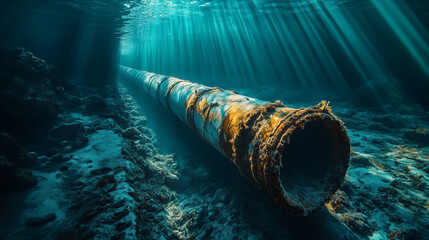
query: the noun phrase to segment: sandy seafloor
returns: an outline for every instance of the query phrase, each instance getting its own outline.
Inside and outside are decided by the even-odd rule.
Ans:
[[[335,112],[346,124],[351,141],[352,151],[350,165],[343,185],[329,203],[319,211],[308,217],[294,217],[284,214],[265,193],[257,189],[248,181],[241,176],[235,166],[191,132],[187,127],[157,105],[136,92],[128,92],[122,85],[118,94],[112,87],[110,97],[106,99],[108,113],[88,113],[80,107],[64,111],[60,116],[63,123],[83,123],[88,143],[75,149],[64,147],[60,156],[37,156],[36,163],[31,169],[38,182],[36,187],[21,193],[2,195],[1,202],[0,239],[7,239],[429,239],[429,151],[428,140],[429,118],[428,112],[415,105],[401,105],[380,111],[351,107],[351,103],[334,100],[330,103]],[[268,87],[258,91],[237,90],[245,94],[263,99],[277,96]],[[316,104],[318,102],[306,101],[289,104],[283,99],[279,99],[291,107],[302,107]],[[54,218],[33,226],[28,225],[29,219],[48,218],[54,214]]]

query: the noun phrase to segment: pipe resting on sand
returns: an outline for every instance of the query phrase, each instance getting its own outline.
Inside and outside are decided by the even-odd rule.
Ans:
[[[345,127],[342,121],[333,114],[328,104],[324,101],[315,106],[297,109],[290,108],[278,101],[271,103],[241,95],[234,92],[214,87],[210,87],[171,77],[164,76],[121,66],[120,71],[124,79],[140,86],[149,94],[160,102],[194,130],[204,139],[227,157],[238,167],[242,175],[254,182],[258,188],[266,190],[275,202],[292,215],[307,215],[319,208],[328,201],[343,182],[349,164],[350,152],[350,141]]]

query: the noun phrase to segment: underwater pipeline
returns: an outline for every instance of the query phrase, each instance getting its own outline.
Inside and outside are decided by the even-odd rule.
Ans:
[[[350,154],[350,141],[345,127],[342,121],[333,114],[327,102],[323,101],[317,105],[306,108],[295,109],[286,106],[278,101],[272,103],[241,95],[235,92],[214,87],[210,87],[175,78],[120,66],[120,72],[123,80],[135,84],[160,102],[194,130],[204,139],[233,162],[239,169],[242,175],[254,182],[258,188],[266,190],[275,202],[290,214],[297,215],[307,215],[324,205],[342,184],[349,164]]]

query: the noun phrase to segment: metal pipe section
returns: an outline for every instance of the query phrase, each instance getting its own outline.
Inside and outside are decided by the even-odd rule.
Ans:
[[[173,77],[165,76],[121,66],[120,72],[124,80],[136,84],[167,108],[187,124],[204,139],[233,162],[239,169],[242,175],[254,182],[258,188],[266,190],[275,202],[285,209],[289,214],[298,215],[307,215],[324,205],[342,184],[349,164],[350,152],[350,141],[345,127],[342,121],[333,114],[327,102],[323,101],[317,105],[306,108],[294,109],[286,106],[279,101],[272,103],[241,95],[235,92],[214,87],[209,87]]]

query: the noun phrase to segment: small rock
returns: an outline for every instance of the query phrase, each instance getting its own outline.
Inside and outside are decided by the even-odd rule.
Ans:
[[[118,231],[122,231],[131,226],[131,222],[127,221],[128,222],[119,222],[116,226],[116,230]]]
[[[53,221],[56,219],[56,215],[55,213],[52,213],[39,217],[30,218],[30,219],[26,221],[26,225],[29,227],[35,227],[43,225]]]
[[[68,146],[64,147],[63,151],[64,153],[68,153],[72,151],[73,150],[72,146]]]
[[[69,168],[66,166],[61,166],[59,170],[62,171],[67,171]]]
[[[117,183],[113,175],[106,175],[102,177],[97,181],[96,186],[98,188],[105,188],[103,189],[105,192],[109,192],[115,189],[117,184]]]
[[[85,110],[88,112],[102,112],[105,110],[106,106],[106,104],[103,98],[99,97],[101,96],[93,95],[95,96],[91,96],[85,99]]]
[[[46,156],[40,156],[37,158],[40,163],[45,163],[50,159]]]
[[[413,141],[420,144],[429,145],[429,130],[425,128],[417,128],[413,130],[409,130],[404,133],[404,137],[409,140]]]
[[[386,142],[382,139],[378,138],[373,138],[369,141],[373,144],[376,145],[380,145],[385,143]]]
[[[352,156],[351,160],[351,164],[357,167],[366,167],[373,166],[373,164],[370,157],[362,154],[358,154],[354,156]]]
[[[89,127],[86,129],[86,133],[89,134],[96,132],[97,129],[93,127]],[[102,127],[101,129],[103,129]]]
[[[62,153],[58,153],[54,155],[50,158],[52,162],[62,162],[63,160],[63,155]]]
[[[137,126],[146,126],[147,122],[147,121],[146,117],[139,117],[136,121],[135,119],[134,125]]]
[[[165,179],[165,185],[169,186],[170,187],[174,187],[179,186],[179,184],[180,182],[178,177],[174,176],[166,176]]]
[[[352,229],[353,230],[361,234],[367,234],[371,233],[371,227],[367,221],[365,215],[360,213],[354,212],[350,212],[352,213],[346,213],[341,215],[340,220],[342,222]]]
[[[68,161],[68,160],[72,159],[72,154],[63,154],[62,157],[64,161]]]
[[[100,208],[95,208],[91,209],[87,209],[82,215],[79,219],[78,222],[81,223],[87,223],[89,222],[100,213],[102,212],[102,209]]]
[[[136,127],[130,127],[132,128],[127,128],[122,134],[123,137],[131,140],[137,140],[139,139],[141,134],[140,131],[135,128]]]
[[[348,196],[343,191],[339,190],[332,196],[332,197],[330,201],[329,202],[331,205],[333,210],[335,210],[335,212],[340,212],[349,208],[350,206],[350,202]]]
[[[93,176],[107,173],[111,171],[112,171],[112,169],[108,167],[103,167],[105,168],[96,169],[91,171],[90,174],[91,175]]]
[[[116,212],[113,214],[113,218],[115,221],[120,220],[125,217],[125,216],[129,214],[129,210],[125,208],[121,211]]]
[[[37,153],[33,152],[27,152],[26,156],[28,161],[32,163],[34,163],[37,159]]]

